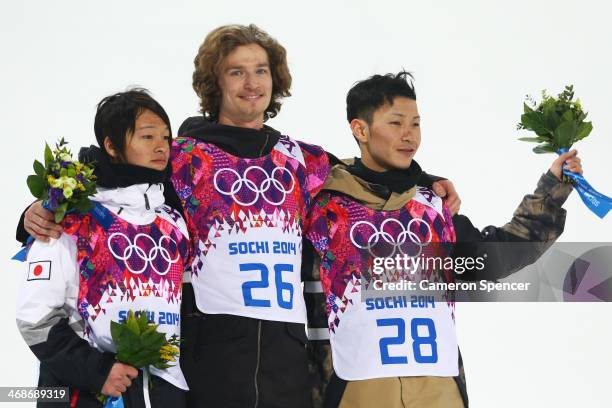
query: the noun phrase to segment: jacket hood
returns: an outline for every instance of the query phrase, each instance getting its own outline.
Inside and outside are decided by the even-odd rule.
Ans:
[[[256,158],[269,154],[278,141],[281,135],[277,130],[265,125],[260,129],[245,128],[220,124],[211,122],[205,116],[197,116],[186,119],[180,127],[178,133],[179,136],[189,137],[213,144],[226,152],[239,157],[248,158]]]

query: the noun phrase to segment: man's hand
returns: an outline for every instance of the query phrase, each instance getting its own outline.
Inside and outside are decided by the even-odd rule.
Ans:
[[[573,173],[582,174],[582,170],[581,159],[577,155],[577,149],[573,149],[559,156],[552,164],[550,171],[558,178],[556,179],[562,180],[562,168],[565,163],[565,169]]]
[[[41,201],[37,201],[28,208],[25,214],[24,221],[24,226],[27,232],[35,239],[44,242],[48,242],[50,238],[58,239],[60,236],[63,230],[62,226],[54,222],[54,214],[43,207]]]
[[[453,215],[457,214],[460,208],[461,201],[454,187],[453,183],[449,180],[441,180],[433,183],[432,187],[434,191],[438,196],[443,198],[446,197],[446,201],[450,211],[452,216]]]
[[[113,365],[109,374],[102,388],[101,393],[108,396],[118,397],[132,384],[132,380],[138,377],[138,371],[132,366],[117,362]]]

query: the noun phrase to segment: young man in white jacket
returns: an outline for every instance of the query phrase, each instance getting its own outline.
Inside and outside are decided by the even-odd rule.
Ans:
[[[110,321],[123,322],[129,311],[147,313],[149,318],[168,339],[173,335],[180,336],[180,315],[183,270],[188,261],[190,244],[186,226],[180,214],[164,204],[163,183],[170,175],[169,158],[171,132],[168,116],[161,106],[143,90],[132,90],[104,98],[98,106],[95,124],[96,137],[102,149],[90,148],[96,159],[97,193],[91,198],[96,206],[89,213],[69,213],[62,222],[63,231],[59,239],[46,243],[35,240],[28,249],[17,305],[17,324],[27,344],[40,361],[39,387],[69,386],[71,402],[55,406],[101,407],[96,395],[121,396],[132,407],[145,406],[146,397],[154,407],[179,407],[184,404],[187,385],[178,362],[164,370],[150,368],[152,385],[149,397],[144,396],[149,390],[137,368],[116,361],[114,355],[116,348],[111,336]]]

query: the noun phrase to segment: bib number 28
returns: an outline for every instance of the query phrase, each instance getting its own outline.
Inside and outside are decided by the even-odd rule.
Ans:
[[[438,360],[435,325],[433,320],[428,318],[413,318],[410,323],[410,332],[412,339],[412,348],[415,363],[436,363]],[[379,346],[381,357],[381,361],[383,365],[392,364],[408,364],[408,358],[406,355],[390,356],[389,349],[389,345],[402,345],[406,343],[406,323],[404,319],[400,318],[390,318],[386,319],[376,319],[377,327],[397,327],[398,334],[394,337],[384,337],[380,339]],[[419,331],[420,327],[425,329],[427,335],[423,335],[423,330]]]
[[[247,281],[242,284],[242,292],[245,306],[256,307],[271,307],[271,301],[268,299],[257,299],[253,297],[252,290],[255,289],[268,288],[270,284],[269,279],[269,270],[266,264],[260,263],[247,263],[238,265],[241,272],[247,272],[258,271],[260,274],[260,280]],[[286,272],[288,273],[293,272],[293,264],[276,264],[273,266],[274,274],[274,280],[276,291],[276,302],[281,309],[293,309],[293,296],[294,290],[293,285],[289,282],[283,281],[283,273]]]

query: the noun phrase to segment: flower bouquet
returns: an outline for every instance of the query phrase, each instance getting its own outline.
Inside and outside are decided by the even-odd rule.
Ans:
[[[524,112],[521,116],[521,120],[517,127],[519,130],[523,129],[535,132],[536,137],[522,137],[518,140],[539,143],[532,150],[536,153],[553,153],[562,154],[570,150],[573,144],[589,136],[593,128],[592,123],[585,121],[587,115],[578,99],[574,100],[574,94],[573,85],[568,85],[556,98],[549,95],[546,90],[542,91],[542,101],[538,103],[528,95],[524,104]],[[612,199],[596,191],[582,176],[563,169],[564,181],[572,183],[579,193],[581,198],[588,208],[601,218],[605,217],[612,207]]]
[[[77,210],[84,214],[94,206],[88,198],[96,192],[96,177],[93,173],[94,169],[92,163],[86,164],[72,159],[71,152],[65,147],[68,143],[62,138],[56,145],[55,150],[51,151],[49,146],[45,143],[44,165],[35,159],[33,166],[35,174],[27,177],[27,184],[32,194],[43,202],[44,207],[55,213],[55,222],[58,223],[62,221],[66,213]]]
[[[165,369],[177,363],[180,341],[178,337],[174,335],[167,339],[165,334],[157,331],[158,325],[150,323],[146,312],[139,312],[138,317],[131,309],[125,321],[121,323],[111,322],[111,335],[117,351],[116,357],[117,361],[143,370],[143,390],[146,406],[150,406],[148,398],[148,390],[150,386],[150,378],[149,367],[152,366],[158,369]],[[99,393],[98,398],[106,407],[124,406],[120,397],[108,397]]]

